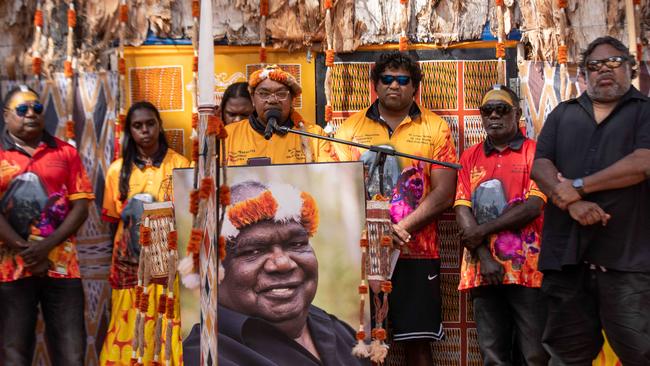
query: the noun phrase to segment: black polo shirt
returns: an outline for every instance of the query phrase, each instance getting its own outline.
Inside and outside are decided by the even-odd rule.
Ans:
[[[371,365],[367,359],[359,359],[351,354],[352,349],[356,343],[354,330],[333,316],[314,306],[310,306],[307,322],[315,346],[319,353],[320,361],[301,345],[270,324],[258,318],[250,317],[218,305],[218,320],[219,324],[218,345],[218,363],[221,366],[243,365],[268,366],[301,365],[307,366],[312,365],[334,366],[345,365]],[[184,363],[188,366],[199,365],[200,353],[200,333],[198,325],[195,325],[187,339],[183,342],[184,356]]]
[[[650,184],[647,180],[636,185],[624,188],[593,193],[586,196],[584,200],[596,203],[612,216],[606,227],[599,224],[584,226],[573,220],[567,211],[562,211],[549,200],[546,207],[539,266],[540,270],[560,270],[562,266],[580,263],[585,261],[611,269],[636,272],[650,272]],[[632,86],[608,117],[598,125],[594,117],[592,101],[585,92],[578,98],[561,103],[550,113],[537,141],[536,159],[545,158],[551,160],[563,176],[570,179],[585,177],[608,167],[639,148],[650,149],[650,100]]]

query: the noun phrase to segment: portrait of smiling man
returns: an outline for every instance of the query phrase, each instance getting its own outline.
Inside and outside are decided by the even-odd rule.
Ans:
[[[218,341],[218,361],[220,365],[369,365],[369,361],[356,358],[350,353],[356,342],[354,330],[347,324],[312,304],[317,292],[319,277],[319,264],[310,240],[318,229],[320,219],[318,205],[310,193],[303,192],[286,183],[262,183],[251,179],[231,187],[231,204],[227,209],[221,234],[226,238],[226,256],[222,263],[225,275],[219,286],[217,316],[219,320]],[[188,338],[183,352],[192,353],[199,351],[190,345],[195,342]],[[191,364],[189,353],[185,358],[187,364]]]

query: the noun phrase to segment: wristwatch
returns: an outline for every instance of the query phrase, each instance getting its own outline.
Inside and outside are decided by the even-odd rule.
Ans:
[[[584,190],[584,183],[582,178],[578,178],[572,181],[572,187],[578,192],[581,197],[584,197],[586,194]]]

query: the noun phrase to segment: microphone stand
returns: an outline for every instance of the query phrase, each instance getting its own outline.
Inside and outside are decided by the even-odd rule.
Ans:
[[[309,137],[356,147],[375,152],[378,154],[378,159],[382,159],[381,154],[385,155],[396,156],[421,161],[446,167],[459,170],[463,167],[459,164],[445,162],[413,155],[400,152],[388,147],[367,145],[355,142],[329,137],[289,128],[285,126],[277,126],[276,130],[284,134],[288,133],[292,133]]]

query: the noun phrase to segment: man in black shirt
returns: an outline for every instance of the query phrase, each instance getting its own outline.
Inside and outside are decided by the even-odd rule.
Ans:
[[[218,298],[218,365],[264,366],[287,365],[369,365],[369,361],[355,358],[351,353],[356,342],[355,333],[348,325],[311,304],[317,291],[318,273],[318,262],[308,239],[316,232],[318,224],[318,208],[312,196],[285,184],[271,184],[267,186],[258,182],[248,181],[232,186],[232,205],[228,207],[221,234],[226,238],[226,256],[223,262],[225,276],[219,287]],[[184,344],[186,365],[198,364],[198,336],[197,328]]]
[[[650,317],[646,308],[650,302],[650,184],[647,178],[650,170],[650,101],[630,84],[636,73],[636,62],[622,42],[610,37],[602,37],[593,41],[582,54],[581,69],[587,83],[587,91],[578,98],[560,103],[548,117],[539,137],[532,176],[542,191],[551,199],[546,208],[539,268],[545,276],[542,288],[548,295],[549,312],[543,342],[552,355],[552,364],[590,365],[603,345],[602,327],[616,353],[624,365],[650,365]]]

